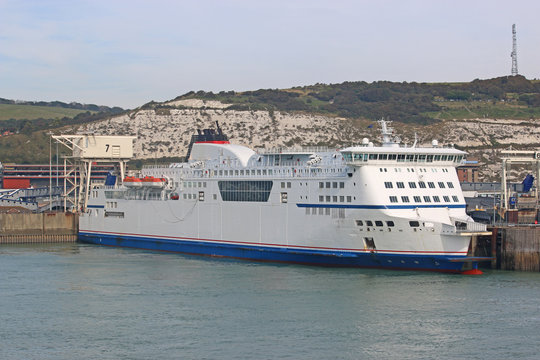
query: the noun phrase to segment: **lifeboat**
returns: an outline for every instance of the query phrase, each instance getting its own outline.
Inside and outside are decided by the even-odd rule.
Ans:
[[[137,188],[142,187],[142,179],[128,176],[124,178],[123,183],[125,186],[130,187],[135,187]]]
[[[147,176],[141,179],[143,188],[144,187],[161,188],[163,188],[167,183],[167,179],[165,178],[156,178],[151,176]]]
[[[147,176],[143,178],[129,177],[129,176],[124,179],[124,185],[137,188],[143,187],[158,188],[163,188],[167,183],[167,178],[158,178],[151,176]]]

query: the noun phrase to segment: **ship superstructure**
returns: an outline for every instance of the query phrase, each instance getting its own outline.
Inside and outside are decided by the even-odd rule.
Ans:
[[[465,212],[465,203],[455,169],[463,160],[465,153],[455,148],[440,147],[434,140],[431,147],[403,146],[394,136],[389,122],[381,120],[382,146],[375,146],[365,138],[360,145],[342,149],[312,148],[255,151],[243,146],[231,144],[221,131],[206,131],[194,136],[190,149],[188,161],[167,166],[145,166],[138,178],[128,178],[113,186],[94,186],[89,195],[87,210],[80,217],[80,239],[91,243],[257,260],[338,266],[372,267],[462,272],[464,262],[478,260],[467,257],[471,235],[486,232],[486,225],[475,223]]]

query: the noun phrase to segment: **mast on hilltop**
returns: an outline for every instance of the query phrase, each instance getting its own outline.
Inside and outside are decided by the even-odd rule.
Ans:
[[[512,26],[512,33],[513,45],[511,55],[512,60],[512,64],[511,75],[513,76],[518,75],[517,58],[517,49],[516,30],[516,26],[514,23]]]

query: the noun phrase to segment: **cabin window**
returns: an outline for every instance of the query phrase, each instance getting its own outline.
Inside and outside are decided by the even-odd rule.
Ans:
[[[402,202],[407,203],[409,203],[409,197],[407,196],[401,196],[401,198]]]
[[[373,222],[371,220],[367,220],[366,223],[367,226],[373,226]]]
[[[397,182],[397,187],[400,188],[405,188],[404,183],[402,182]]]
[[[434,182],[428,182],[429,189],[430,188],[435,188],[435,186]]]
[[[342,189],[344,188],[344,182],[340,182],[339,184],[339,188]]]
[[[363,221],[361,220],[357,220],[355,221],[357,226],[363,226]]]
[[[433,160],[434,156],[432,155],[427,155],[426,160],[426,162],[431,163],[429,162],[433,162]]]
[[[349,202],[350,203],[352,198],[350,197],[352,196],[347,196],[347,202]]]
[[[369,160],[377,160],[377,154],[369,154]]]
[[[413,199],[414,197],[414,202],[419,203],[421,203],[421,197],[419,196],[414,196]]]
[[[291,188],[291,182],[287,182],[287,188]]]
[[[420,225],[418,221],[409,221],[409,225],[412,227],[419,227]]]
[[[199,201],[204,201],[204,193],[205,192],[201,191],[199,193]]]
[[[331,183],[330,182],[326,182],[326,188],[330,188],[331,187]]]
[[[425,182],[421,181],[419,181],[418,184],[420,188],[426,188],[426,186]]]
[[[281,203],[287,203],[288,201],[288,196],[286,192],[282,192],[281,195]]]
[[[397,196],[390,196],[389,199],[391,203],[397,203],[398,201],[398,200]]]
[[[344,196],[340,196],[340,202],[344,203],[343,202],[345,201],[345,197]]]
[[[438,196],[433,196],[433,201],[436,202],[440,202],[440,197]]]
[[[392,182],[384,182],[385,186],[385,188],[393,188]]]
[[[386,221],[387,226],[389,227],[393,227],[395,226],[393,221]]]
[[[459,202],[458,197],[455,195],[453,195],[452,198],[454,202]]]
[[[429,203],[431,202],[431,200],[430,196],[423,196],[424,200],[424,202]]]
[[[320,195],[322,196],[319,196],[319,202],[324,202],[324,196]]]
[[[326,202],[331,202],[331,197],[330,196],[326,196],[326,198],[325,196]]]
[[[323,182],[319,182],[319,188],[324,188],[324,183]]]
[[[438,182],[439,187],[441,188],[445,188],[445,186],[444,182]]]
[[[408,183],[410,188],[413,189],[411,188],[416,188],[417,187],[415,182],[410,182]]]
[[[452,182],[447,182],[448,188],[454,188],[454,186]]]
[[[446,202],[450,202],[449,196],[443,196],[443,200]]]
[[[337,188],[338,186],[337,182],[333,182],[332,185],[333,188]]]
[[[337,196],[333,196],[333,202],[337,202],[338,201],[338,197]]]

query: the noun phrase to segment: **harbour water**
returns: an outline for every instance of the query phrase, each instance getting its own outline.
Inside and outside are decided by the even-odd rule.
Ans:
[[[0,359],[374,359],[483,359],[537,359],[540,351],[540,273],[486,271],[482,277],[428,273],[326,268],[258,263],[78,244],[0,245]]]

